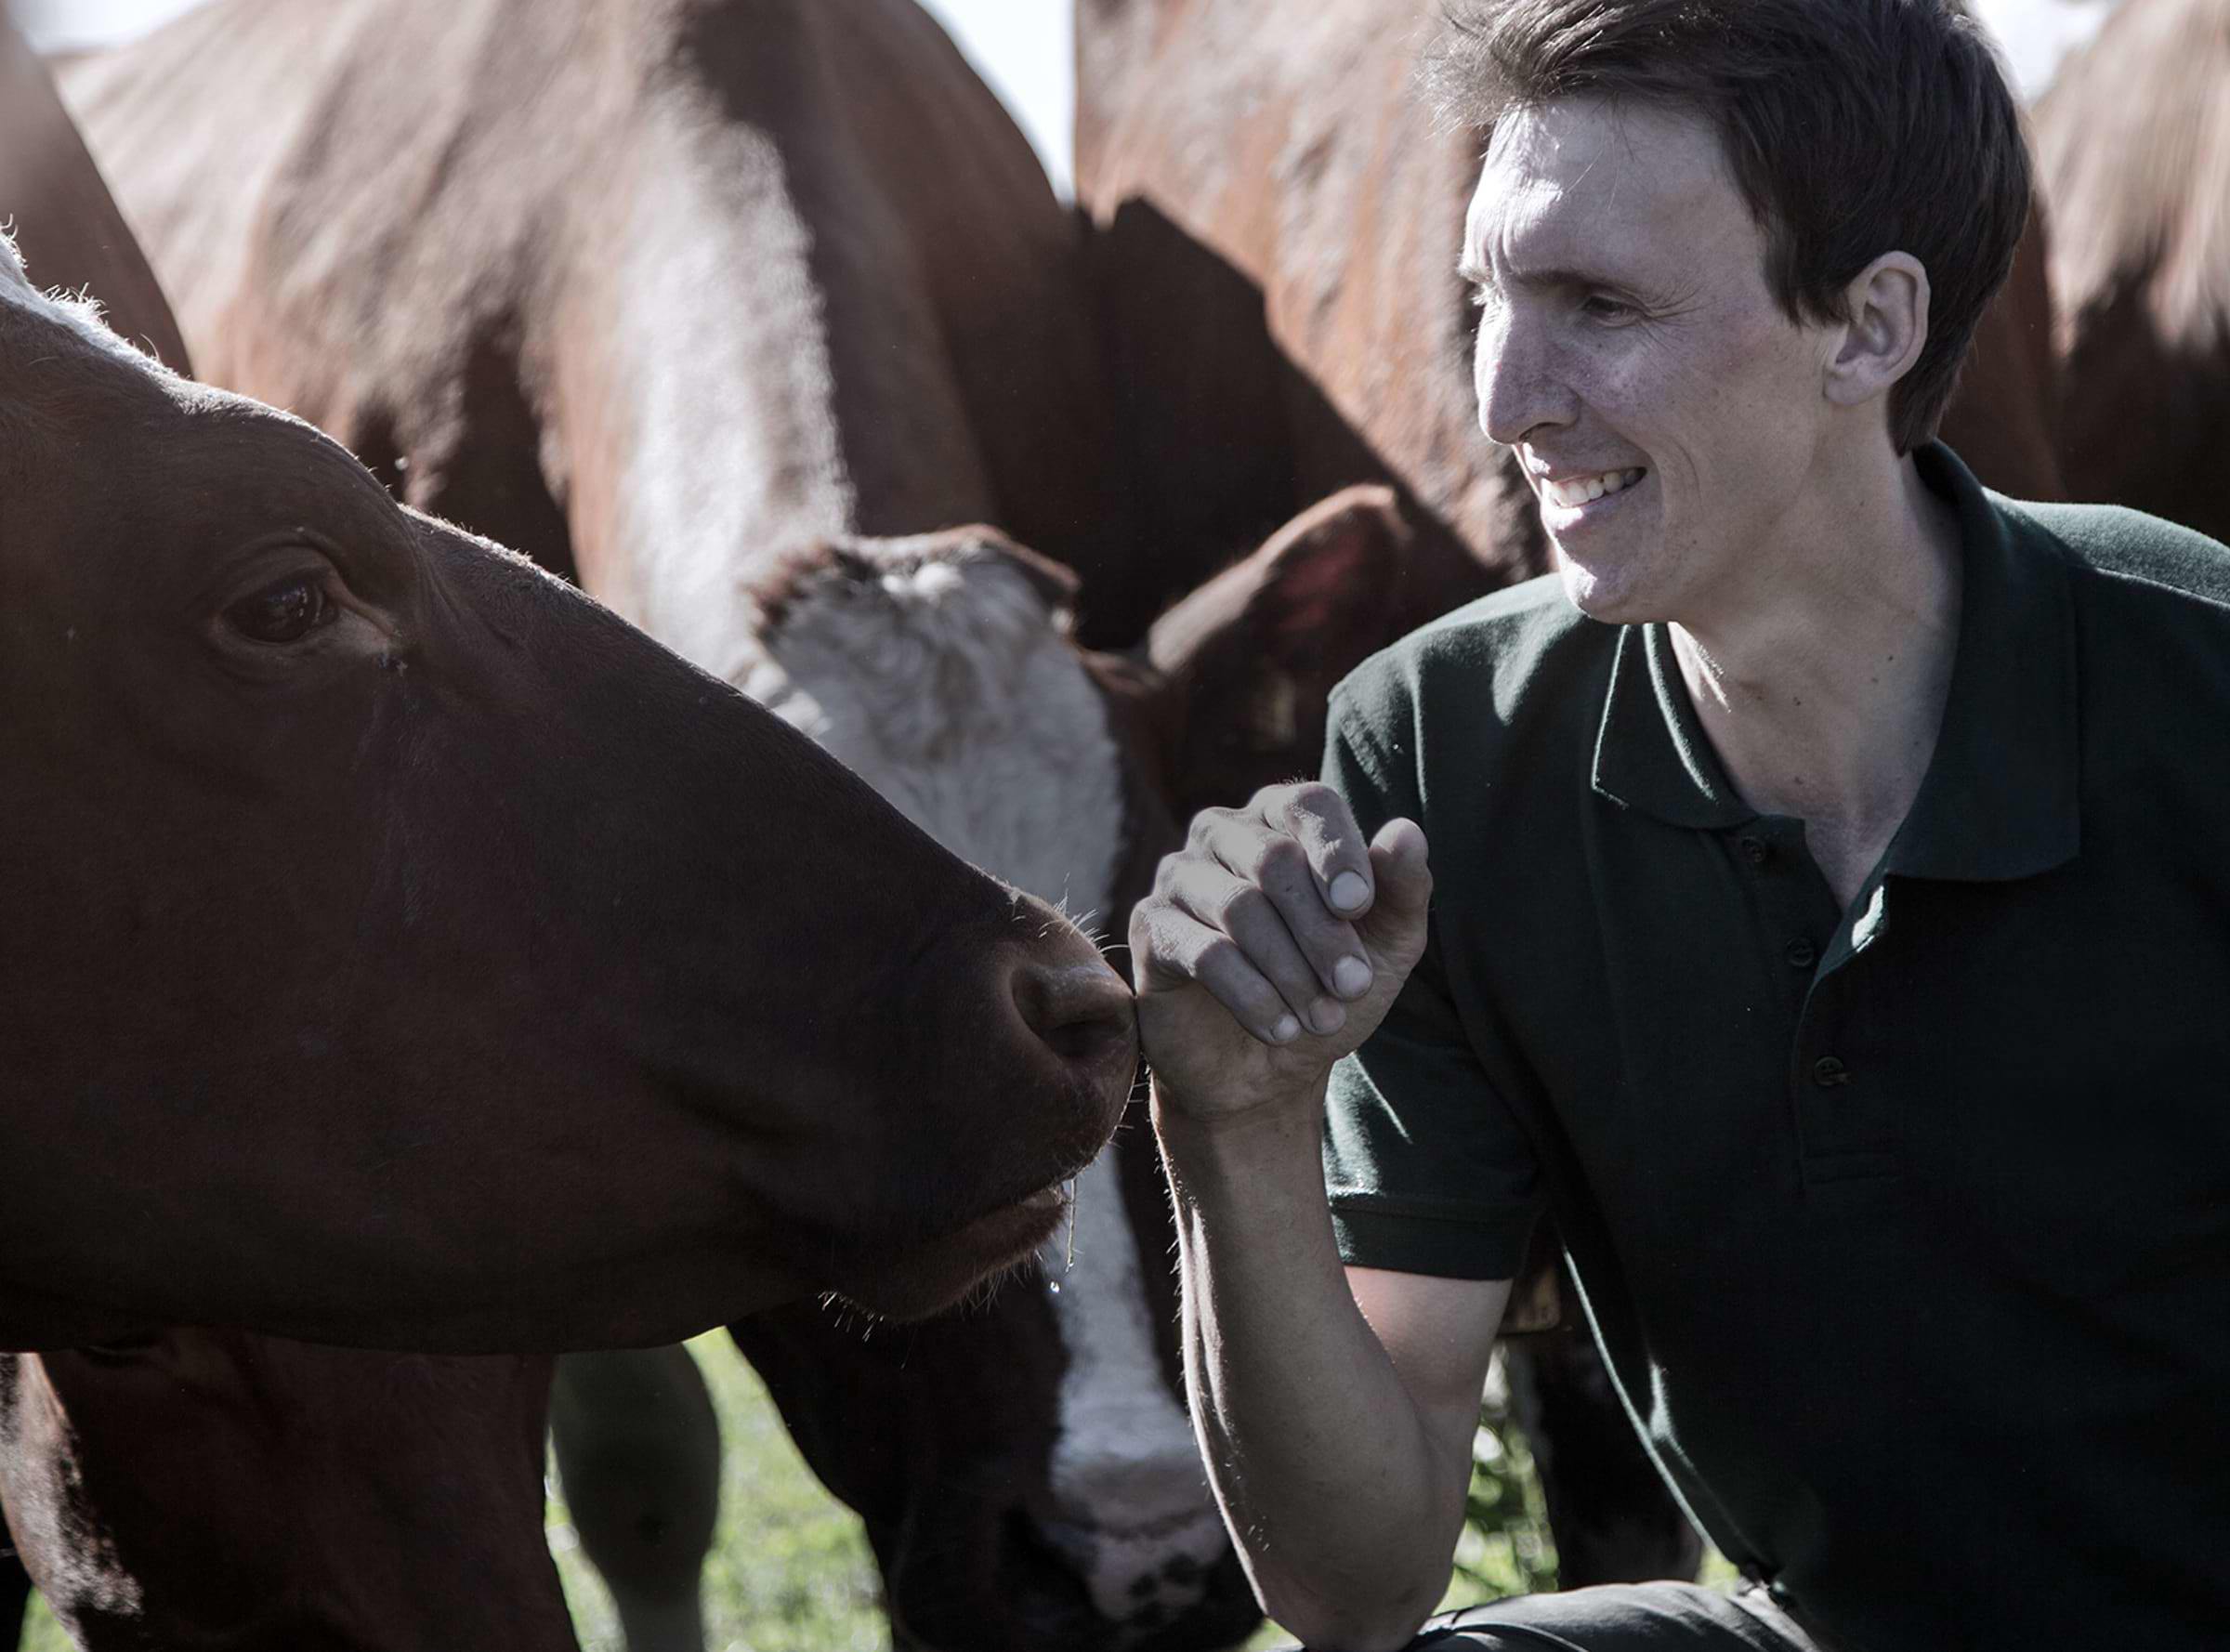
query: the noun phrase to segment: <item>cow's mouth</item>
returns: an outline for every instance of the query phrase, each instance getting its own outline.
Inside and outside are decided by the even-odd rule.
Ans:
[[[839,1283],[837,1294],[867,1313],[899,1321],[927,1318],[963,1301],[980,1285],[990,1283],[1032,1256],[1056,1234],[1069,1216],[1074,1182],[1062,1180],[977,1218],[948,1236],[920,1242],[899,1257],[862,1277]]]

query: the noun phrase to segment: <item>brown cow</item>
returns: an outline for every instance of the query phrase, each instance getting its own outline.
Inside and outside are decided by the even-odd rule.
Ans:
[[[2055,217],[2051,276],[2060,308],[2061,458],[2077,493],[2147,510],[2220,538],[2230,535],[2230,5],[2222,0],[2125,0],[2091,43],[2066,61],[2034,111],[2040,170]]]
[[[539,1436],[548,1361],[383,1357],[315,1349],[273,1339],[185,1331],[25,1363],[18,1439],[0,1458],[0,1480],[57,1605],[91,1651],[188,1645],[243,1652],[342,1645],[418,1652],[487,1643],[560,1652],[573,1642],[541,1534]],[[1168,1351],[1168,1288],[1131,1239],[1166,1223],[1150,1134],[1141,1120],[1080,1181],[1070,1232],[1048,1245],[1041,1275],[1004,1289],[984,1310],[863,1337],[857,1316],[804,1305],[738,1323],[736,1336],[782,1400],[810,1462],[859,1508],[888,1574],[900,1646],[1028,1647],[1114,1643],[1145,1648],[1230,1644],[1257,1618],[1209,1507],[1194,1530],[1144,1532],[1140,1557],[1078,1522],[1062,1499],[1100,1475],[1128,1479],[1117,1491],[1167,1512],[1171,1491],[1201,1495],[1188,1450],[1178,1487],[1157,1485],[1164,1461],[1142,1449],[1165,1424],[1139,1371],[1157,1376]],[[1109,921],[1120,924],[1174,830],[1160,792],[1164,730],[1228,713],[1232,727],[1200,742],[1257,766],[1278,729],[1230,670],[1240,659],[1268,661],[1273,682],[1324,667],[1403,547],[1384,491],[1361,491],[1323,505],[1174,614],[1155,648],[1173,675],[1108,655],[1082,657],[1121,734],[1138,851],[1117,882]],[[778,641],[800,624],[853,624],[871,608],[943,677],[963,664],[937,643],[1014,635],[962,623],[971,602],[1011,612],[1004,566],[1030,560],[985,530],[897,544],[832,546],[796,560],[767,596]],[[637,1603],[630,1632],[699,1632],[694,1611],[661,1612],[694,1597],[696,1553],[684,1544],[667,1590]],[[942,1485],[925,1530],[910,1530],[924,1477]],[[949,608],[936,627],[921,623],[915,602],[926,583]],[[670,1518],[670,1488],[645,1488],[647,1510]],[[1064,591],[1066,576],[1039,566],[1033,577]],[[848,1397],[840,1412],[820,1393],[834,1383]],[[686,1389],[658,1396],[669,1407],[693,1403]]]
[[[1135,443],[1144,539],[1162,548],[1160,595],[1175,596],[1230,544],[1333,488],[1363,480],[1395,487],[1418,533],[1409,578],[1391,592],[1388,638],[1469,597],[1546,570],[1548,552],[1530,494],[1506,454],[1480,436],[1471,371],[1475,318],[1454,267],[1485,135],[1440,124],[1417,85],[1417,66],[1445,11],[1437,0],[1078,0],[1077,193],[1096,229],[1092,250],[1122,427]],[[1691,1569],[1698,1551],[1585,1347],[1563,1331],[1517,1394],[1535,1412],[1575,1419],[1563,1449],[1540,1449],[1567,1583]],[[2051,367],[2040,225],[2033,225],[2006,297],[1984,321],[1967,380],[1944,428],[1991,484],[2034,498],[2061,496],[2049,428]],[[1321,696],[1288,707],[1303,746],[1323,731]],[[1557,1462],[1588,1469],[1558,1476]]]
[[[400,508],[340,451],[300,422],[167,375],[80,308],[40,295],[9,248],[0,256],[1,654],[0,782],[13,800],[0,1001],[10,1197],[0,1217],[0,1346],[109,1343],[165,1320],[256,1324],[348,1341],[534,1346],[677,1334],[715,1317],[833,1286],[888,1312],[927,1311],[1038,1242],[1060,1214],[1047,1185],[1086,1162],[1116,1118],[1134,1060],[1127,993],[1083,938],[1043,906],[968,872],[805,740],[524,563]],[[52,1506],[9,1483],[17,1535],[53,1535]],[[37,1433],[20,1408],[0,1431],[16,1451]]]

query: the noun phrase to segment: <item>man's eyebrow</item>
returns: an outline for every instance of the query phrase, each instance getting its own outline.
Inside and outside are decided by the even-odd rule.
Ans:
[[[1599,269],[1593,270],[1568,267],[1549,267],[1511,271],[1508,280],[1515,286],[1534,290],[1550,290],[1581,288],[1614,288],[1624,291],[1632,284]]]
[[[1633,290],[1633,283],[1602,271],[1568,267],[1548,267],[1537,269],[1512,269],[1502,280],[1512,286],[1535,291],[1582,288],[1608,288],[1622,291]],[[1498,279],[1474,254],[1465,254],[1455,269],[1460,279],[1470,284],[1483,287],[1496,284]]]

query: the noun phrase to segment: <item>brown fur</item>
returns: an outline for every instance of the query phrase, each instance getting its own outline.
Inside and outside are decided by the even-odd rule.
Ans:
[[[43,287],[93,293],[104,305],[110,324],[125,337],[138,343],[176,371],[190,375],[191,367],[170,308],[53,88],[45,70],[0,9],[0,222],[7,222],[33,279]]]
[[[2145,509],[2221,538],[2230,537],[2230,5],[2222,0],[2126,0],[2090,44],[2064,65],[2034,113],[2040,171],[2055,218],[2051,276],[2060,308],[2061,458],[2076,494]]]

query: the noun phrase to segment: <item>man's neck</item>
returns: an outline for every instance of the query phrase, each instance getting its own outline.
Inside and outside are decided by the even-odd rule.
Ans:
[[[1909,456],[1890,471],[1833,491],[1760,562],[1776,576],[1742,606],[1726,605],[1672,628],[1676,656],[1702,726],[1739,796],[1759,812],[1803,818],[1813,854],[1839,899],[1848,905],[1912,805],[1935,746],[1950,682],[1961,604],[1961,555],[1956,513],[1926,488]]]

